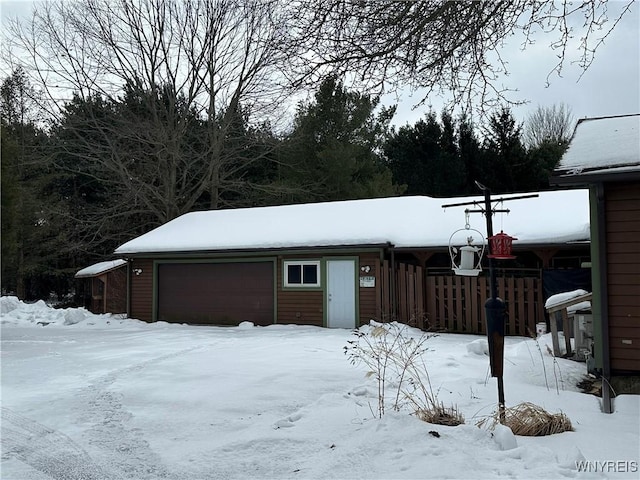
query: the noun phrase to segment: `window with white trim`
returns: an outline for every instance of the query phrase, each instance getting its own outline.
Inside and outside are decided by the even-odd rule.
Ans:
[[[284,262],[284,287],[320,287],[320,261],[307,261],[293,260]]]

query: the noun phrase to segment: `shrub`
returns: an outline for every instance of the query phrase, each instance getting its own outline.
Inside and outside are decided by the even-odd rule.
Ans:
[[[393,396],[393,409],[398,411],[404,406],[408,406],[418,418],[431,423],[447,425],[456,425],[464,423],[464,419],[455,407],[445,407],[438,399],[432,388],[427,368],[422,357],[427,350],[426,342],[435,335],[421,332],[417,336],[410,333],[415,330],[396,322],[382,324],[372,321],[370,326],[354,331],[356,339],[348,342],[344,349],[352,365],[363,364],[368,367],[367,376],[374,376],[377,382],[377,415],[380,419],[384,415],[386,406],[386,389],[391,385]]]

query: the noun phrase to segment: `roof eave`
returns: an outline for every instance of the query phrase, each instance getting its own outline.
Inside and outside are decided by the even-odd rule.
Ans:
[[[640,169],[636,170],[619,172],[607,172],[602,170],[590,172],[585,172],[578,174],[571,174],[563,173],[550,176],[550,184],[560,186],[587,186],[593,184],[608,182],[640,181]]]
[[[120,256],[127,258],[151,258],[182,257],[228,255],[242,256],[251,254],[258,255],[263,255],[280,253],[285,252],[301,252],[319,250],[371,250],[391,247],[393,245],[388,242],[387,243],[367,244],[316,245],[308,246],[295,246],[279,247],[257,248],[240,248],[189,250],[163,251],[125,252],[115,252]]]
[[[125,264],[118,265],[102,271],[90,274],[81,274],[83,275],[76,274],[75,273],[74,278],[78,279],[89,278],[93,278],[98,277],[127,266],[126,262]]]

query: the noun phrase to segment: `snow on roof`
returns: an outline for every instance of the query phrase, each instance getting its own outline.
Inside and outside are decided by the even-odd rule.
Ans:
[[[117,268],[126,264],[128,261],[121,259],[115,260],[100,262],[84,268],[80,270],[75,274],[75,278],[84,278],[96,276],[107,272]]]
[[[410,196],[292,205],[194,212],[185,214],[117,248],[116,254],[121,255],[145,253],[262,249],[392,244],[397,247],[448,247],[451,234],[465,226],[465,207],[450,207],[443,210],[442,205],[476,200],[481,202],[484,197],[434,198],[423,196]],[[514,244],[552,244],[590,240],[588,190],[568,190],[564,191],[541,192],[538,197],[505,202],[501,208],[509,208],[511,213],[494,215],[494,232],[504,231],[518,239]],[[486,235],[486,219],[480,213],[470,213],[470,226]]]
[[[586,119],[580,120],[577,125],[567,151],[562,158],[556,170],[557,174],[569,176],[590,173],[598,173],[618,171],[640,170],[640,114],[621,116]]]

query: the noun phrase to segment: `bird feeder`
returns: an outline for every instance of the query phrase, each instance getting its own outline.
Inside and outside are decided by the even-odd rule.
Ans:
[[[485,248],[484,243],[480,248],[473,245],[473,236],[467,236],[467,244],[458,248],[453,245],[453,238],[458,232],[463,231],[467,233],[474,231],[479,234],[479,238],[483,238],[483,235],[477,230],[466,228],[454,232],[451,236],[449,242],[449,249],[452,265],[452,269],[456,275],[463,276],[478,276],[482,270],[481,261]],[[455,262],[459,256],[459,263]]]
[[[501,231],[501,232],[488,238],[490,245],[490,254],[487,255],[488,258],[493,258],[499,260],[515,259],[517,257],[512,254],[512,241],[518,239],[508,235]]]

